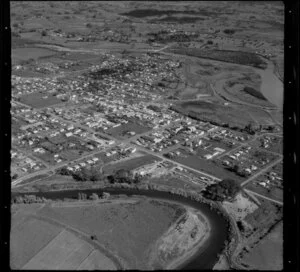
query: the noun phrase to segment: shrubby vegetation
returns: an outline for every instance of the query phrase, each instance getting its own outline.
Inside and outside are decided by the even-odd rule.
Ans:
[[[111,184],[121,183],[130,184],[137,184],[141,183],[142,180],[140,175],[136,174],[134,175],[131,171],[123,169],[120,169],[111,174],[107,176],[103,175],[102,171],[95,167],[89,168],[81,168],[81,169],[74,172],[69,170],[65,167],[63,167],[57,171],[58,174],[63,175],[72,176],[74,180],[82,182],[91,181],[95,182],[98,181],[102,181],[106,180]]]
[[[58,169],[58,174],[63,175],[72,176],[74,180],[79,181],[97,181],[105,179],[101,171],[95,167],[89,168],[83,168],[75,172],[69,170],[65,167],[64,167],[59,170]]]
[[[22,196],[17,196],[11,199],[11,203],[21,204],[22,203],[28,204],[35,203],[44,203],[48,201],[47,199],[43,197],[39,197],[35,195],[26,195]]]
[[[94,193],[91,196],[87,197],[87,194],[83,193],[78,193],[78,200],[88,200],[86,199],[92,200],[107,199],[110,197],[110,194],[105,192],[102,192],[100,196],[98,194]]]
[[[141,182],[141,176],[136,174],[134,176],[132,172],[128,170],[120,169],[121,170],[117,170],[114,174],[107,176],[107,179],[111,184],[118,183],[137,184]]]
[[[222,31],[226,34],[227,34],[231,35],[235,33],[235,30],[233,29],[225,29]]]

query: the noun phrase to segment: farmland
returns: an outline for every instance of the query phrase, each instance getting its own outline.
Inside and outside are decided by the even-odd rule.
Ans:
[[[207,50],[189,49],[177,48],[168,49],[171,50],[169,51],[175,53],[180,54],[202,58],[204,58],[233,63],[244,65],[253,66],[259,68],[266,68],[266,63],[258,56],[252,53],[244,52],[240,51],[220,50]]]
[[[283,226],[282,221],[279,225],[255,247],[250,253],[246,254],[242,260],[243,264],[246,264],[250,269],[265,270],[282,270],[283,266],[283,260],[282,262],[283,252]]]
[[[216,103],[209,101],[194,101],[190,102],[184,102],[175,104],[171,108],[177,112],[178,112],[191,117],[202,121],[206,121],[223,126],[227,126],[231,128],[244,128],[246,124],[255,120],[248,113],[234,107],[226,106]]]
[[[46,222],[41,221],[36,219],[28,219],[23,224],[17,225],[14,229],[14,223],[12,227],[11,240],[11,257],[10,262],[13,269],[21,268],[34,256],[55,237],[59,234],[62,229],[60,227],[54,226]],[[19,248],[26,248],[26,251],[20,251]]]
[[[11,262],[15,268],[34,269],[40,268],[42,269],[53,268],[53,264],[60,269],[71,269],[91,267],[97,264],[96,257],[98,253],[95,252],[86,259],[88,255],[93,252],[93,246],[86,242],[85,236],[93,235],[97,238],[97,242],[104,246],[107,250],[120,257],[129,267],[136,268],[147,267],[147,259],[146,252],[150,245],[159,238],[161,234],[170,227],[174,221],[184,213],[185,209],[175,204],[153,200],[135,199],[137,200],[129,202],[127,201],[109,202],[101,204],[75,205],[59,205],[49,204],[38,210],[32,211],[39,220],[30,218],[24,223],[13,228],[12,243],[12,257]],[[27,249],[26,254],[22,254],[18,245],[23,246],[23,242]],[[102,264],[107,263],[109,268],[113,268],[112,264],[104,256]],[[63,250],[68,244],[68,250]]]
[[[25,47],[23,48],[19,48],[12,50],[12,61],[15,62],[25,61],[31,59],[37,59],[41,57],[50,56],[55,54],[55,51],[47,50],[49,49],[39,48],[29,47]]]

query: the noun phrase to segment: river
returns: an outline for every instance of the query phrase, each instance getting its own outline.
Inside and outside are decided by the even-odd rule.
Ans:
[[[178,203],[190,206],[199,210],[207,217],[211,226],[211,232],[210,236],[203,246],[198,250],[196,254],[178,268],[178,270],[211,270],[218,260],[217,255],[221,252],[224,247],[224,243],[228,235],[228,228],[226,220],[215,211],[211,210],[207,204],[197,202],[181,196],[171,194],[167,192],[163,192],[146,190],[122,189],[116,189],[108,188],[103,190],[101,189],[78,190],[45,192],[21,193],[12,193],[12,197],[17,195],[32,194],[41,197],[52,199],[77,198],[79,192],[85,192],[88,196],[93,193],[109,192],[112,195],[125,194],[129,196],[134,195],[141,195],[156,199],[172,201]]]
[[[275,75],[274,70],[275,72],[275,67],[273,62],[268,60],[264,59],[268,64],[267,68],[263,70],[264,69],[253,68],[261,77],[262,82],[261,87],[261,91],[262,93],[269,101],[275,105],[281,110],[283,109],[283,94],[284,90],[282,81]]]

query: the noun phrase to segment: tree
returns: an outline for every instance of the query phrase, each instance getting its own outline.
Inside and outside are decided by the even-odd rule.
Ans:
[[[233,167],[233,171],[237,173],[240,171],[240,168],[238,164],[235,164]]]
[[[95,201],[99,199],[99,196],[95,193],[93,193],[90,197],[90,199]]]
[[[253,134],[251,135],[255,134],[255,130],[254,127],[253,122],[249,122],[245,127],[244,130],[250,134]]]
[[[207,186],[205,191],[203,193],[204,196],[210,199],[217,201],[221,201],[233,199],[240,190],[240,185],[237,181],[230,179],[224,179],[218,183]]]
[[[46,30],[42,30],[41,32],[41,36],[47,36],[47,34]]]
[[[108,199],[110,196],[110,194],[106,192],[103,192],[101,198],[104,199]]]
[[[73,174],[73,172],[69,170],[65,167],[62,168],[58,170],[58,174],[63,175],[67,175],[68,176]]]
[[[225,29],[222,31],[226,34],[227,34],[231,35],[235,33],[235,30],[233,29]]]
[[[12,179],[17,179],[18,178],[18,174],[14,174],[12,177]]]

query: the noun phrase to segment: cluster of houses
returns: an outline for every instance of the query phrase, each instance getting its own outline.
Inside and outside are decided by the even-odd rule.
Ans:
[[[79,163],[67,167],[67,170],[75,172],[76,171],[80,170],[82,168],[89,166],[95,165],[99,160],[99,158],[94,156],[95,157],[92,157],[83,161],[82,161]]]
[[[11,153],[11,157],[13,164],[12,171],[12,175],[14,175],[14,173],[23,174],[27,173],[31,173],[42,169],[45,168],[45,165],[38,161],[31,158],[27,156],[23,153],[15,150],[12,150]]]
[[[258,177],[255,183],[258,185],[263,187],[267,189],[271,189],[272,187],[276,187],[282,189],[283,187],[282,168],[282,164],[281,166],[281,170],[278,171],[278,168],[277,170],[273,169],[277,167],[276,165],[274,168],[269,171]]]
[[[203,136],[205,132],[214,130],[216,127],[210,124],[202,122],[196,122],[184,117],[176,116],[173,122],[168,122],[165,124],[170,126],[161,129],[156,131],[146,136],[142,136],[137,139],[135,143],[139,145],[143,146],[153,151],[161,152],[163,150],[170,147],[176,146],[180,143],[183,143],[183,145],[188,145],[192,148],[198,146],[199,146],[199,136]]]
[[[279,141],[280,143],[281,138],[272,136],[265,135],[259,140],[260,142],[260,147],[267,149],[271,148],[273,144],[278,144]]]
[[[12,80],[11,78],[13,90],[12,94],[14,97],[18,97],[23,95],[41,91],[47,93],[56,91],[57,89],[58,88],[63,87],[58,83],[57,79],[51,78],[40,78],[34,77],[26,78],[13,75],[12,76]]]

